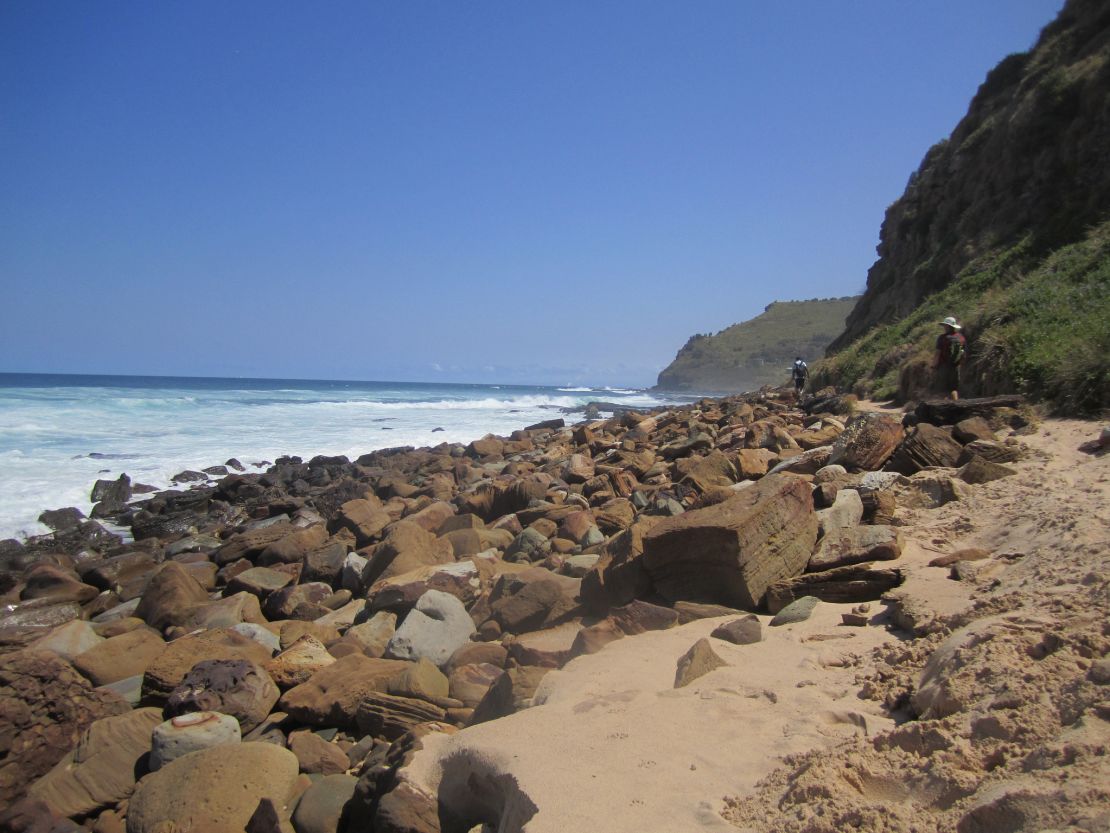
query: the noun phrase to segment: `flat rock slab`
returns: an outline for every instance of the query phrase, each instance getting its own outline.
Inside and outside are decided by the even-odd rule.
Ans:
[[[829,531],[821,540],[809,561],[807,569],[812,573],[842,566],[878,560],[893,560],[900,557],[903,549],[903,537],[896,527],[883,525],[870,525]]]
[[[807,574],[779,582],[772,586],[767,593],[767,607],[771,613],[776,614],[793,602],[805,596],[813,596],[823,601],[834,603],[854,603],[878,600],[885,593],[901,584],[904,578],[901,569],[873,569],[868,563],[838,568],[824,572]]]
[[[371,693],[384,692],[392,679],[408,668],[409,662],[389,659],[372,659],[361,654],[351,654],[318,671],[308,681],[289,690],[279,701],[281,709],[303,724],[341,728],[354,728],[359,704]]]
[[[805,596],[795,600],[781,609],[770,622],[770,626],[774,627],[801,622],[806,620],[811,616],[819,601],[815,596]]]

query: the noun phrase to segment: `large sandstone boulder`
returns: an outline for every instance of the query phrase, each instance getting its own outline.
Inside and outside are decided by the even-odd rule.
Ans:
[[[55,812],[62,816],[87,816],[102,808],[114,805],[131,794],[141,769],[141,759],[151,750],[151,732],[162,720],[160,709],[144,708],[98,720],[83,732],[76,746],[49,772],[29,787],[28,794],[43,801]]]
[[[372,659],[361,654],[349,654],[317,672],[306,682],[291,689],[283,695],[279,702],[279,707],[299,722],[308,725],[353,728],[359,704],[370,692],[385,692],[391,680],[405,670],[410,664],[404,661],[384,659]]]
[[[416,660],[424,657],[438,666],[444,666],[456,650],[468,641],[476,628],[465,607],[456,597],[440,591],[429,590],[422,595],[389,642],[386,649],[387,655],[395,658]]]
[[[964,447],[943,429],[928,423],[920,423],[908,434],[895,452],[887,465],[888,469],[908,476],[928,467],[955,467]]]
[[[24,794],[27,785],[49,771],[71,750],[83,731],[96,720],[129,711],[129,704],[116,694],[94,688],[66,662],[51,652],[23,650],[0,657],[0,805],[6,806]]]
[[[644,538],[643,565],[656,591],[669,601],[689,600],[724,604],[743,609],[758,608],[768,587],[775,581],[800,573],[808,561],[817,538],[817,521],[808,482],[790,475],[769,475],[721,504],[693,511],[660,522]]]
[[[194,665],[168,698],[165,710],[167,718],[191,712],[209,711],[222,713],[237,718],[244,735],[264,720],[280,695],[279,690],[265,670],[256,663],[243,659],[226,660],[205,660]]]
[[[329,526],[333,533],[341,529],[346,529],[355,535],[357,547],[365,546],[375,539],[390,522],[391,518],[378,499],[374,498],[359,498],[344,503],[340,508],[336,517]]]
[[[627,529],[606,542],[597,565],[583,576],[581,588],[582,601],[592,613],[602,613],[610,607],[626,604],[634,599],[648,595],[651,590],[651,581],[641,561],[644,537],[660,519],[653,516],[643,516]]]
[[[309,634],[304,634],[286,650],[268,662],[265,667],[273,680],[282,689],[290,688],[308,681],[317,671],[335,662],[336,658],[329,653],[321,641]]]
[[[171,626],[182,626],[188,623],[196,608],[210,601],[208,593],[188,572],[183,566],[175,562],[166,562],[151,578],[142,595],[142,599],[135,611],[135,616],[147,622],[150,626],[162,631]]]
[[[392,525],[380,544],[375,548],[362,578],[364,586],[369,586],[378,580],[403,574],[423,566],[448,563],[454,561],[454,553],[450,541],[440,538],[411,521],[403,520]]]
[[[270,650],[258,642],[243,634],[233,630],[218,629],[189,635],[168,643],[160,655],[148,666],[143,679],[143,696],[164,699],[168,697],[197,663],[206,660],[245,659],[260,665],[269,660],[271,655]]]
[[[105,640],[76,657],[73,661],[74,667],[97,686],[109,684],[130,677],[144,674],[149,666],[165,649],[166,643],[156,631],[144,625]]]
[[[828,463],[841,465],[850,471],[855,470],[871,471],[880,469],[893,453],[903,438],[904,430],[900,421],[886,414],[866,413],[853,418],[833,445]]]
[[[285,748],[270,743],[243,743],[219,746],[192,753],[176,759],[141,781],[129,804],[127,818],[127,833],[168,833],[172,831],[203,831],[207,833],[242,833],[262,799],[270,799],[276,807],[285,807],[293,796],[299,768],[296,756]]]
[[[832,569],[837,567],[877,560],[893,560],[900,557],[903,547],[903,540],[899,531],[894,527],[882,525],[863,526],[830,530],[821,540],[809,561],[807,569],[812,572]]]

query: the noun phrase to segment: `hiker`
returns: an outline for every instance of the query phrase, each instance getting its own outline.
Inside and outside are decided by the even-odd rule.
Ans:
[[[949,316],[939,323],[946,329],[936,340],[936,353],[933,366],[935,372],[936,388],[952,400],[959,400],[959,369],[965,357],[967,346],[966,337],[959,331],[963,329],[953,316]]]
[[[803,361],[801,357],[796,357],[791,369],[791,373],[796,393],[800,395],[808,380],[809,373],[807,364]]]

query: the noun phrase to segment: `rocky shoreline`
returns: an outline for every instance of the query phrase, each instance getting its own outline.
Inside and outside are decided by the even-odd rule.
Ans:
[[[552,672],[630,638],[706,624],[705,633],[667,665],[676,692],[728,665],[720,655],[765,641],[770,630],[804,623],[818,604],[837,605],[840,628],[895,631],[925,641],[948,626],[904,592],[905,515],[965,501],[974,489],[1014,475],[1028,450],[1020,437],[1032,431],[1030,412],[1013,398],[923,404],[911,415],[855,411],[855,398],[827,390],[798,403],[789,391],[761,392],[565,425],[561,418],[465,444],[387,449],[358,457],[280,458],[262,475],[207,469],[192,487],[136,497],[128,478],[97,483],[91,520],[70,509],[46,514],[54,534],[0,545],[0,807],[0,831],[344,831],[522,830],[546,811],[500,767],[428,765],[433,748],[462,747],[475,728],[508,720],[549,697]],[[921,714],[949,709],[939,694],[927,703],[888,684],[886,709]],[[968,547],[946,553],[945,568],[969,578],[990,553]],[[733,824],[750,823],[750,807],[733,801]],[[126,543],[100,521],[131,529]],[[1106,646],[1087,649],[1098,661]]]

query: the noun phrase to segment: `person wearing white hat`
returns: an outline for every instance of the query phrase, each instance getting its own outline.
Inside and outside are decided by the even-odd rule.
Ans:
[[[966,338],[960,331],[962,327],[953,316],[948,316],[942,321],[938,323],[946,329],[936,340],[936,353],[933,366],[935,373],[937,389],[953,400],[957,400],[959,396],[959,371],[965,357],[967,346]]]

